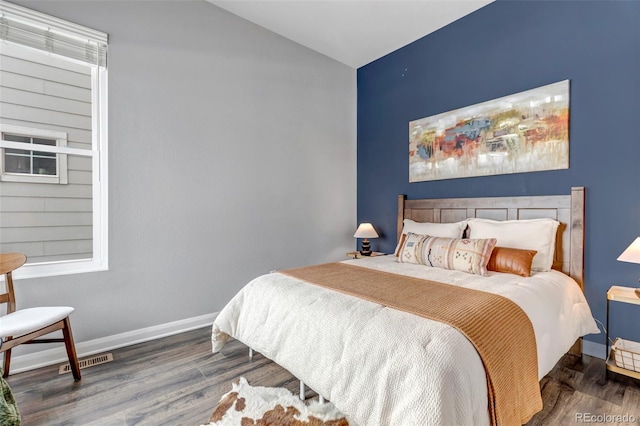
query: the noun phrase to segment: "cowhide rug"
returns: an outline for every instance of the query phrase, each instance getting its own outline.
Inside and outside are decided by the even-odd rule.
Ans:
[[[249,426],[253,425],[264,426],[270,425],[287,426],[302,426],[306,425],[319,426],[349,426],[343,414],[338,411],[333,404],[329,402],[321,404],[314,400],[307,404],[285,388],[259,387],[251,387],[245,378],[241,377],[237,383],[233,383],[232,390],[223,396],[211,416],[209,426]]]

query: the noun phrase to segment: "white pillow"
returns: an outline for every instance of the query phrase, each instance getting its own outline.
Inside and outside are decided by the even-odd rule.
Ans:
[[[477,239],[488,238],[497,238],[496,246],[520,249],[536,250],[537,254],[533,258],[531,269],[537,271],[549,271],[553,264],[556,241],[556,234],[559,223],[552,219],[538,219],[497,221],[485,219],[468,219],[469,233],[469,238]]]
[[[399,239],[398,244],[394,253],[398,256],[403,240],[402,235],[406,235],[410,232],[415,234],[432,236],[435,237],[459,239],[463,237],[463,233],[467,225],[466,220],[458,222],[450,223],[417,222],[410,219],[404,219],[402,234]]]

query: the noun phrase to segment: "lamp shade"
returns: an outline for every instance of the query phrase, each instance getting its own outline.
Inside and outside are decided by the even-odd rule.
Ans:
[[[620,261],[635,263],[640,263],[640,237],[637,237],[632,243],[616,260]]]
[[[378,238],[379,236],[375,230],[371,223],[361,223],[354,234],[355,239],[356,238]]]

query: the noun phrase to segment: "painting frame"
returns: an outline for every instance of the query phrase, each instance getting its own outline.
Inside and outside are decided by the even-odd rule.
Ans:
[[[564,169],[569,169],[569,108],[570,82],[569,79],[416,120],[409,121],[409,182],[416,182]]]

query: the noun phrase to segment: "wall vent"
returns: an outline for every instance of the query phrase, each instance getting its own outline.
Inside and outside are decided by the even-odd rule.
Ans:
[[[79,363],[80,369],[82,369],[109,362],[113,361],[113,357],[112,353],[104,353],[80,360],[79,359]],[[63,374],[71,372],[70,364],[66,363],[59,367],[59,374]]]

